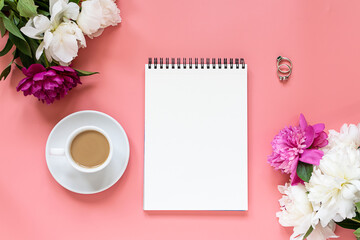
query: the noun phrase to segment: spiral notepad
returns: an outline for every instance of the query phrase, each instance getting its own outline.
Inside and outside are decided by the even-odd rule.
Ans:
[[[247,66],[243,59],[198,59],[150,58],[149,63],[145,65],[145,141],[144,164],[144,210],[247,210],[248,197],[247,182]]]

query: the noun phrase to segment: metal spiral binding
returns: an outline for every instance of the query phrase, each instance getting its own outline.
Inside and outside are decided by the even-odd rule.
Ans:
[[[165,58],[165,64],[163,58],[159,58],[159,63],[158,62],[158,58],[148,58],[148,68],[151,69],[152,67],[156,70],[159,64],[160,70],[164,68],[169,69],[170,65],[172,69],[182,69],[180,68],[186,69],[188,66],[191,70],[194,66],[195,69],[201,68],[199,69],[205,69],[205,64],[207,69],[211,69],[210,68],[214,69],[219,68],[221,70],[222,66],[226,69],[234,69],[232,68],[240,69],[240,67],[245,70],[245,60],[242,58],[235,58],[235,63],[233,58],[228,59],[224,58],[223,60],[219,57],[216,64],[216,58],[212,58],[210,64],[210,58],[206,58],[206,63],[204,58],[200,58],[200,65],[198,58],[194,58],[194,64],[192,58],[188,58],[188,64],[187,62],[187,58],[183,58],[181,62],[181,58],[177,58],[175,62],[175,58],[171,58],[171,64],[169,58]]]

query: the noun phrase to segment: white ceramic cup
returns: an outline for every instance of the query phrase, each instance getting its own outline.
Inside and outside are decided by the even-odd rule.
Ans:
[[[81,172],[88,173],[93,173],[98,172],[105,168],[110,162],[112,158],[113,152],[113,146],[111,140],[108,135],[105,131],[98,127],[92,126],[83,126],[73,131],[68,137],[66,141],[65,148],[51,148],[50,151],[50,155],[65,156],[71,165],[72,167]],[[81,133],[90,130],[96,131],[102,134],[107,140],[109,144],[109,154],[107,158],[104,162],[104,163],[96,167],[90,168],[86,168],[88,167],[81,166],[75,162],[71,155],[70,151],[72,143],[75,137]]]

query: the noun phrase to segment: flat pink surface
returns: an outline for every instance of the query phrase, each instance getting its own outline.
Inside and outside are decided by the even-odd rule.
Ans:
[[[356,0],[343,1],[335,0],[303,0],[293,1],[185,0],[179,1],[157,0],[118,0],[123,20],[120,26],[107,29],[101,37],[88,41],[86,50],[82,49],[74,65],[78,69],[101,71],[100,75],[83,78],[83,85],[76,88],[64,99],[49,106],[39,103],[34,97],[24,97],[14,89],[23,75],[16,69],[8,80],[0,83],[0,238],[5,240],[30,239],[38,240],[89,239],[154,239],[158,240],[197,239],[245,239],[249,240],[266,239],[288,239],[292,231],[279,225],[274,213],[279,210],[277,185],[285,182],[287,177],[273,170],[266,162],[266,157],[271,151],[270,140],[284,126],[298,123],[299,112],[303,112],[310,123],[325,122],[327,129],[339,129],[342,123],[360,123],[360,74],[359,70],[360,40],[360,2]],[[149,57],[245,57],[249,71],[249,212],[146,212],[142,211],[144,122],[144,65]],[[102,193],[88,196],[72,193],[62,188],[50,175],[44,157],[45,144],[49,133],[56,123],[70,113],[87,109],[102,111],[112,116],[120,122],[126,131],[130,140],[131,156],[127,170],[119,182],[110,189]],[[275,60],[278,55],[290,57],[293,61],[294,66],[292,78],[285,84],[279,82],[276,76]],[[344,239],[355,239],[350,231],[338,228],[337,233]],[[1,70],[8,63],[10,56],[0,59]]]

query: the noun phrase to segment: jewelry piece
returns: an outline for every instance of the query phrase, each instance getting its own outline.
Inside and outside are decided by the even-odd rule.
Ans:
[[[277,74],[279,78],[280,81],[287,80],[290,76],[292,72],[292,67],[293,67],[292,63],[290,59],[285,57],[279,56],[277,59]],[[281,62],[285,62],[286,63],[281,63]],[[283,70],[282,68],[283,66]],[[285,66],[285,70],[284,68]]]
[[[292,72],[292,71],[291,67],[287,64],[283,64],[279,65],[277,73],[278,76],[280,81],[282,81],[287,80],[290,76]],[[284,71],[283,71],[279,68],[282,66],[287,66],[288,70]],[[287,74],[288,75],[283,75],[283,74]]]
[[[278,71],[281,73],[287,74],[288,73],[291,71],[291,68],[289,64],[282,63],[284,64],[280,64],[278,67]],[[280,67],[284,66],[288,69],[286,70],[285,70]]]

